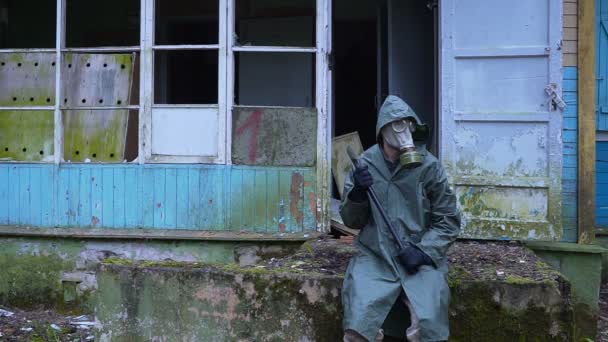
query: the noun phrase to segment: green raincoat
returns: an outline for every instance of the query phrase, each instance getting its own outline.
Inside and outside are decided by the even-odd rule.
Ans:
[[[417,150],[425,157],[422,165],[409,170],[398,165],[391,173],[381,146],[377,144],[363,153],[359,161],[367,164],[374,181],[372,187],[402,241],[409,241],[415,244],[433,260],[434,266],[421,266],[416,275],[408,275],[395,257],[398,247],[378,211],[368,200],[360,203],[349,200],[348,195],[353,187],[352,171],[345,183],[344,198],[341,204],[340,213],[345,224],[351,228],[362,229],[356,242],[359,252],[351,261],[345,275],[342,293],[344,312],[343,330],[354,330],[371,341],[385,322],[385,333],[394,336],[404,336],[409,324],[409,313],[397,301],[403,289],[420,319],[421,341],[436,341],[447,340],[449,333],[448,310],[449,295],[446,253],[448,248],[458,235],[460,228],[460,217],[454,194],[450,188],[443,168],[435,157],[427,151],[423,143],[416,141]],[[409,105],[396,96],[389,96],[380,110],[376,130],[376,137],[380,135],[381,128],[392,121],[412,117],[418,124],[418,132],[429,133]],[[426,134],[414,134],[414,139],[424,139]]]

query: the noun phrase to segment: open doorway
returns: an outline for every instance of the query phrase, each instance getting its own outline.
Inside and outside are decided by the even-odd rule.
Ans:
[[[334,0],[332,50],[334,57],[333,80],[333,136],[335,137],[358,131],[364,151],[376,143],[375,128],[378,110],[387,95],[397,95],[410,105],[422,120],[430,126],[432,134],[426,145],[432,153],[437,154],[437,111],[438,60],[437,37],[438,31],[436,2],[423,0]],[[336,186],[334,188],[334,197],[339,197]]]

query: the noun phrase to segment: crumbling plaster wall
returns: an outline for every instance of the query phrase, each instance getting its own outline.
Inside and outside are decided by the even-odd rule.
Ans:
[[[200,262],[215,264],[226,264],[230,263],[251,264],[270,257],[283,255],[298,247],[300,243],[296,242],[266,243],[261,242],[213,241],[135,241],[17,238],[0,238],[0,300],[0,304],[25,308],[40,305],[66,310],[91,311],[91,295],[97,288],[96,268],[101,261],[109,257],[118,257],[130,260]]]

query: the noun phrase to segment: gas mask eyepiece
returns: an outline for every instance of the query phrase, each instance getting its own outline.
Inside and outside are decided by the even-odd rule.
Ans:
[[[413,122],[406,119],[394,121],[384,126],[381,131],[384,142],[399,151],[400,164],[406,168],[414,168],[420,166],[423,160],[423,155],[417,152],[413,141],[412,134],[415,130],[415,126]]]

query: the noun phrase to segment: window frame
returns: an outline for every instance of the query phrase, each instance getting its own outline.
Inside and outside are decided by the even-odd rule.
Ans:
[[[314,47],[274,46],[235,46],[234,35],[236,25],[235,0],[219,0],[219,31],[218,44],[201,44],[155,45],[155,0],[140,0],[140,44],[132,46],[66,47],[66,0],[56,0],[56,21],[55,48],[7,49],[0,49],[0,52],[43,52],[55,54],[55,102],[53,106],[32,106],[24,107],[1,106],[0,110],[31,111],[54,111],[54,164],[64,163],[64,138],[63,115],[64,111],[85,109],[92,110],[139,110],[138,143],[138,157],[130,163],[144,164],[165,163],[212,164],[231,164],[232,142],[232,109],[239,106],[234,102],[235,88],[235,53],[260,52],[277,53],[308,53],[315,54],[315,100],[314,105],[317,109],[319,122],[317,134],[318,146],[318,164],[329,157],[324,146],[328,139],[328,126],[330,89],[327,84],[330,77],[328,53],[331,41],[331,0],[316,0],[315,18],[316,34]],[[94,106],[65,106],[61,103],[62,93],[62,60],[65,53],[139,53],[139,105]],[[190,50],[218,50],[218,105],[196,104],[154,104],[154,57],[155,51],[169,51]],[[152,150],[152,111],[156,108],[218,108],[217,156],[195,156],[153,155]],[[46,164],[52,161],[39,161],[34,163]],[[17,163],[33,163],[23,161],[13,161]]]

